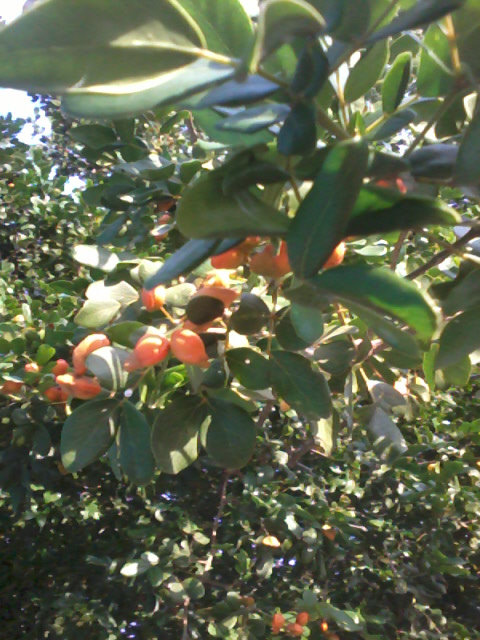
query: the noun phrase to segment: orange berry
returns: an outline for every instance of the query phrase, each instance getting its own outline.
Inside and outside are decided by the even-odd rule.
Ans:
[[[24,368],[25,372],[30,373],[38,373],[40,372],[40,368],[38,364],[36,363],[27,363]]]
[[[328,628],[328,624],[324,619],[320,624],[320,630],[324,633],[326,633],[327,632],[329,627]]]
[[[261,242],[262,238],[259,236],[252,236],[248,237],[237,247],[247,253],[249,253]]]
[[[201,296],[209,296],[215,298],[219,300],[223,303],[225,307],[229,307],[235,300],[239,294],[235,290],[225,287],[210,286],[200,288],[192,297],[192,299]]]
[[[217,271],[213,271],[208,273],[203,283],[203,287],[221,287],[228,288],[230,282],[230,278],[228,273],[224,270],[219,270]]]
[[[291,407],[288,403],[283,400],[281,400],[279,406],[279,407],[282,412],[286,412],[290,410],[291,408]]]
[[[171,349],[174,356],[183,363],[195,365],[205,368],[209,366],[208,358],[203,341],[196,333],[187,329],[181,329],[174,331],[171,337]]]
[[[301,612],[296,616],[296,621],[299,625],[304,626],[308,624],[310,617],[309,619],[309,614],[306,612]]]
[[[23,384],[22,382],[18,382],[10,380],[5,381],[0,389],[0,392],[7,395],[16,395],[21,391]]]
[[[73,366],[75,374],[82,375],[86,373],[87,371],[85,364],[87,357],[96,350],[106,346],[110,346],[111,342],[107,336],[103,334],[91,334],[85,338],[74,348],[72,356]]]
[[[280,613],[277,613],[273,615],[271,628],[274,634],[278,634],[281,630],[285,624],[285,620],[284,616]]]
[[[69,368],[69,364],[66,360],[62,359],[58,359],[56,363],[51,372],[53,375],[58,376],[56,375],[61,375],[67,372]]]
[[[212,257],[211,258],[211,264],[213,268],[218,269],[235,269],[237,268],[246,262],[247,256],[245,252],[238,248],[233,248],[223,253]]]
[[[346,246],[344,242],[340,242],[336,247],[325,263],[323,264],[323,268],[326,269],[335,267],[339,265],[343,262],[345,256],[346,250]]]
[[[62,391],[71,397],[86,400],[96,397],[101,391],[101,387],[96,379],[82,376],[76,376],[68,373],[56,377],[56,381]]]
[[[64,391],[60,386],[55,386],[47,389],[44,393],[45,397],[53,403],[63,403],[68,400],[69,394]]]
[[[267,278],[278,279],[284,276],[292,270],[289,262],[286,243],[281,241],[279,253],[276,256],[273,244],[267,244],[262,252],[253,255],[250,262],[250,267],[251,271]]]
[[[168,355],[170,348],[169,341],[164,336],[151,334],[145,334],[136,344],[133,351],[133,357],[128,359],[123,366],[127,371],[131,371],[137,368],[141,368],[155,365],[164,360]]]
[[[290,636],[295,637],[299,637],[303,635],[304,628],[299,624],[297,623],[293,623],[286,626],[286,631]]]
[[[255,599],[251,596],[245,596],[241,598],[242,605],[246,607],[253,607],[255,604]]]
[[[165,287],[159,285],[155,289],[151,290],[142,289],[141,296],[141,300],[146,310],[150,312],[163,308],[165,301]]]

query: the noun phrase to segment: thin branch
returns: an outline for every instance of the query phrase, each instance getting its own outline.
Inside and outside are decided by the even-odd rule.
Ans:
[[[459,94],[458,91],[454,91],[447,96],[428,122],[422,130],[416,137],[411,145],[404,155],[406,159],[424,139],[431,128],[437,123],[440,118],[457,98]]]
[[[347,140],[352,137],[340,126],[331,119],[328,115],[321,107],[317,107],[316,112],[317,119],[317,123],[339,140]]]
[[[227,488],[231,473],[227,472],[221,488],[220,500],[218,509],[214,519],[211,536],[211,542],[210,551],[205,566],[205,572],[209,572],[211,570],[216,548],[218,530],[220,525],[227,498]]]
[[[450,48],[452,63],[453,68],[457,76],[462,76],[462,68],[457,42],[455,29],[451,13],[445,17],[446,33]]]
[[[184,601],[183,606],[183,631],[182,635],[181,640],[189,640],[188,626],[189,620],[189,612],[190,598],[187,596]]]
[[[406,276],[407,279],[412,280],[424,274],[447,259],[452,253],[452,248],[455,250],[463,246],[473,239],[480,237],[480,226],[475,226],[461,238],[451,245],[451,249],[447,250],[446,249],[433,256],[429,261]]]
[[[399,261],[400,255],[402,249],[404,244],[408,237],[408,231],[404,231],[400,233],[400,234],[396,242],[391,255],[390,266],[391,271],[395,271]]]

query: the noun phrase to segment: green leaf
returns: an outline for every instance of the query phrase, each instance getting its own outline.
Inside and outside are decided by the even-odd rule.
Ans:
[[[398,55],[389,70],[383,82],[382,89],[382,99],[383,111],[386,113],[394,113],[402,101],[409,83],[412,61],[412,54],[409,52],[405,52]]]
[[[402,12],[388,24],[376,31],[367,41],[371,43],[408,30],[417,29],[438,20],[449,13],[460,7],[464,4],[464,0],[419,0],[410,8]]]
[[[111,326],[106,329],[106,333],[111,340],[112,341],[126,347],[133,348],[136,344],[138,332],[146,326],[144,324],[136,321],[126,321]]]
[[[114,300],[123,306],[127,306],[137,301],[139,297],[137,290],[125,281],[122,281],[116,284],[108,284],[103,280],[92,283],[86,290],[85,295],[88,300],[97,301]]]
[[[310,343],[302,339],[296,332],[290,316],[290,307],[286,307],[277,312],[276,316],[275,335],[279,345],[283,348],[290,351],[304,351],[310,344]]]
[[[314,368],[309,360],[301,355],[284,351],[273,351],[270,358],[272,386],[276,394],[290,405],[300,414],[309,419],[317,420],[321,418],[328,418],[331,414],[331,401],[329,389],[324,376]]]
[[[73,473],[81,470],[105,454],[112,444],[114,440],[116,429],[116,411],[118,407],[118,402],[111,400],[91,401],[80,406],[68,417],[63,426],[61,437],[60,450],[63,464],[67,470]]]
[[[73,248],[72,254],[74,259],[81,264],[99,269],[106,272],[110,272],[115,269],[119,261],[119,259],[117,255],[101,247],[94,245],[78,245]]]
[[[45,344],[41,344],[38,348],[35,358],[36,363],[40,366],[47,364],[54,356],[56,352],[55,348],[49,345]]]
[[[257,333],[268,323],[270,316],[270,310],[260,297],[250,293],[243,293],[240,299],[240,305],[237,311],[232,314],[229,325],[231,329],[242,335],[249,335]]]
[[[451,144],[441,144],[436,144],[428,145],[416,150],[410,155],[409,160],[412,176],[416,178],[433,178],[439,180],[448,180],[453,176],[458,155],[459,147]]]
[[[439,389],[447,389],[452,386],[463,387],[468,383],[472,372],[472,364],[469,356],[464,356],[462,359],[446,367],[441,370],[437,370],[435,375],[436,383]]]
[[[258,101],[269,96],[280,88],[278,84],[259,75],[252,74],[243,79],[235,79],[229,80],[218,87],[212,89],[193,103],[192,107],[198,109],[203,109],[214,106],[231,106],[242,105]]]
[[[302,155],[310,153],[315,149],[317,140],[316,123],[316,115],[315,104],[308,102],[300,102],[293,106],[291,112],[287,117],[278,135],[277,146],[279,153],[289,156],[292,155]]]
[[[377,455],[383,460],[391,462],[397,457],[405,453],[408,448],[404,438],[400,430],[386,412],[381,407],[375,407],[373,413],[367,426],[367,434]]]
[[[176,105],[181,100],[222,83],[231,78],[234,73],[233,67],[201,58],[174,70],[168,68],[165,72],[149,82],[150,87],[129,93],[124,93],[117,94],[97,91],[88,93],[70,92],[63,96],[62,103],[62,110],[68,115],[74,117],[95,119],[110,118],[122,118],[137,115],[154,108]]]
[[[463,185],[476,185],[480,184],[480,110],[477,110],[466,132],[460,145],[455,173],[458,182]]]
[[[339,609],[328,603],[320,602],[316,607],[316,612],[319,617],[323,617],[334,620],[339,627],[349,632],[361,632],[364,626],[356,612],[343,610]]]
[[[362,189],[344,233],[344,237],[383,234],[401,230],[420,229],[430,225],[454,225],[461,223],[461,218],[454,209],[450,208],[441,201],[419,196],[405,196],[396,191],[372,187]]]
[[[431,345],[430,350],[424,353],[423,361],[422,365],[425,376],[425,379],[430,389],[434,390],[436,386],[435,376],[435,362],[438,352],[439,345],[435,343]]]
[[[157,272],[145,281],[144,286],[147,290],[153,289],[159,285],[167,283],[177,278],[182,275],[191,271],[201,264],[213,254],[220,241],[218,239],[210,240],[191,240],[184,245],[168,259]]]
[[[262,390],[270,387],[270,373],[268,360],[260,354],[252,349],[246,348],[229,349],[226,353],[226,358],[228,366],[230,370],[240,383],[244,387],[251,390]]]
[[[122,406],[120,418],[120,428],[118,441],[119,451],[119,460],[123,471],[131,482],[140,485],[144,485],[148,483],[152,480],[155,469],[155,463],[150,444],[150,427],[143,414],[130,402],[125,402]]]
[[[442,332],[439,342],[439,350],[436,361],[436,369],[443,369],[457,363],[465,357],[480,348],[480,305],[462,313],[451,320],[446,326]]]
[[[291,225],[287,238],[288,251],[290,262],[295,273],[301,277],[308,277],[313,275],[320,269],[344,235],[345,227],[360,190],[366,170],[368,158],[368,148],[362,143],[338,144],[330,151],[311,189],[299,207],[295,218]]]
[[[391,138],[396,134],[405,128],[415,120],[416,114],[412,109],[404,109],[397,112],[389,118],[383,124],[372,131],[368,136],[369,139],[373,141],[386,140]]]
[[[270,184],[284,183],[289,180],[289,174],[279,167],[271,163],[263,161],[254,161],[243,167],[235,167],[224,179],[222,185],[222,189],[225,195],[230,195],[247,188],[259,184],[265,185]]]
[[[116,347],[109,346],[98,349],[89,355],[86,360],[86,367],[93,375],[97,377],[102,387],[114,391],[125,388],[128,379],[128,375],[123,366],[129,354],[126,350]]]
[[[348,42],[353,41],[353,42],[361,40],[370,25],[372,16],[371,13],[371,0],[357,0],[353,3],[349,0],[336,0],[335,4],[337,13],[337,18],[329,28],[329,32],[335,39]]]
[[[108,324],[116,317],[121,308],[121,304],[115,300],[93,301],[87,300],[80,311],[77,314],[74,319],[75,323],[80,326],[92,329],[98,328]]]
[[[182,283],[171,287],[167,288],[165,294],[165,300],[167,304],[172,306],[179,307],[186,307],[189,301],[192,296],[197,290],[194,284],[190,283]]]
[[[480,270],[476,270],[471,272],[455,286],[448,295],[442,305],[445,314],[451,316],[461,311],[467,311],[474,307],[480,307]]]
[[[369,48],[363,53],[360,59],[349,73],[344,92],[346,102],[353,102],[362,97],[374,86],[382,74],[389,57],[389,46],[388,41],[384,40]]]
[[[250,61],[250,69],[256,70],[260,62],[275,51],[284,43],[291,40],[293,36],[314,36],[325,30],[326,24],[321,14],[314,9],[309,3],[303,0],[269,0],[262,4],[258,20],[256,39]]]
[[[386,319],[383,315],[374,312],[360,305],[352,304],[350,301],[349,306],[350,310],[360,317],[367,325],[371,329],[383,340],[394,348],[412,358],[419,358],[420,354],[419,345],[412,335],[402,330],[391,321]]]
[[[253,37],[253,30],[251,21],[242,4],[239,0],[178,0],[179,4],[186,10],[201,30],[205,38],[208,49],[226,55],[241,59],[245,53],[246,48]]]
[[[415,330],[419,339],[423,341],[429,341],[437,328],[437,314],[429,300],[412,282],[402,279],[386,267],[376,267],[369,265],[360,264],[353,266],[341,266],[326,271],[298,287],[285,291],[285,296],[294,302],[298,300],[307,305],[309,298],[313,307],[318,306],[318,295],[342,301],[347,307],[350,302],[361,305],[373,311],[398,319]]]
[[[286,234],[290,221],[286,215],[278,211],[247,191],[228,196],[224,195],[222,189],[223,173],[212,171],[204,175],[185,191],[177,209],[176,218],[178,227],[181,233],[191,238],[203,238],[258,235],[274,236]]]
[[[442,28],[437,25],[432,25],[425,34],[423,40],[423,46],[420,57],[420,62],[417,74],[417,89],[420,96],[427,97],[435,97],[443,96],[449,93],[453,88],[455,80],[453,74],[447,73],[446,69],[449,69],[451,64],[451,56],[450,45],[447,36]]]
[[[310,40],[305,46],[300,54],[294,76],[291,83],[290,88],[291,93],[308,98],[314,98],[327,80],[329,75],[329,63],[327,57],[322,48],[317,40]]]
[[[197,49],[204,47],[205,41],[201,32],[193,20],[173,0],[160,0],[139,5],[135,0],[106,0],[95,8],[95,19],[92,23],[92,6],[90,0],[51,0],[41,3],[2,29],[0,36],[0,85],[40,93],[59,93],[70,90],[79,94],[91,92],[120,93],[124,94],[139,91],[163,74],[172,72],[189,62]]]
[[[227,469],[238,469],[246,465],[253,454],[256,442],[256,431],[255,424],[247,412],[235,405],[224,401],[210,398],[208,403],[211,419],[206,436],[205,448],[209,456],[215,460],[218,464]]]
[[[112,144],[117,141],[117,136],[112,128],[98,124],[93,124],[89,125],[78,125],[70,130],[69,134],[72,139],[92,149],[99,150]]]
[[[290,109],[287,105],[273,103],[255,107],[248,108],[223,119],[218,122],[217,127],[222,130],[243,132],[244,133],[253,133],[270,126],[280,121],[282,121],[288,116]]]
[[[200,429],[207,417],[207,409],[203,399],[197,396],[184,396],[175,399],[163,409],[157,413],[153,427],[152,436],[152,448],[155,459],[160,470],[169,474],[177,474],[186,468],[198,458],[198,440]]]
[[[309,344],[312,344],[318,340],[323,334],[324,328],[323,315],[321,311],[297,304],[291,304],[290,315],[292,324],[298,336]]]

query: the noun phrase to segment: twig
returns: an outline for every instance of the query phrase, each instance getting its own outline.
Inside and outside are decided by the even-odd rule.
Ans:
[[[462,67],[459,53],[458,49],[455,29],[451,13],[445,17],[446,33],[450,48],[452,63],[453,68],[457,76],[462,76]]]
[[[408,236],[408,231],[404,231],[400,233],[400,234],[396,242],[393,250],[391,255],[390,268],[393,271],[395,271],[399,261],[401,251],[404,244]]]
[[[404,155],[406,159],[424,139],[429,131],[457,98],[459,94],[457,88],[455,91],[449,94],[435,112],[430,120],[426,124],[416,137],[411,145]]]
[[[406,276],[407,279],[412,280],[422,275],[434,267],[440,264],[452,254],[452,250],[447,250],[445,249],[432,257],[429,261]],[[480,226],[475,226],[461,238],[451,245],[451,248],[456,249],[461,247],[468,243],[471,240],[480,237]]]
[[[218,531],[227,499],[227,488],[230,477],[230,472],[226,472],[225,478],[222,484],[219,506],[214,519],[211,536],[210,552],[205,565],[205,572],[209,572],[211,570],[216,548],[217,536]]]
[[[183,631],[182,635],[181,640],[189,640],[188,628],[189,618],[189,609],[188,609],[190,602],[190,598],[187,596],[184,601],[183,606]]]

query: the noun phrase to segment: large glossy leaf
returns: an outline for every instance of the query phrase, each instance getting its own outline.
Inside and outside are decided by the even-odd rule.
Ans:
[[[119,453],[119,460],[123,471],[130,481],[141,486],[148,483],[153,479],[155,464],[150,442],[150,427],[144,415],[131,402],[125,402],[122,406],[120,420],[120,429],[118,441]]]
[[[459,150],[458,146],[451,144],[441,144],[436,144],[428,145],[416,150],[410,155],[409,160],[411,168],[411,174],[416,178],[431,178],[439,180],[446,180],[451,179],[454,173]]]
[[[245,293],[241,296],[239,309],[233,313],[230,319],[230,326],[233,330],[242,335],[249,335],[257,333],[266,325],[270,317],[270,313],[269,309],[263,300],[254,294],[250,293]]]
[[[253,37],[253,30],[251,21],[242,4],[239,0],[178,0],[179,4],[187,11],[201,30],[205,38],[208,49],[226,55],[241,59],[248,48],[249,42]]]
[[[360,59],[352,69],[350,70],[344,91],[344,97],[347,102],[352,102],[362,97],[374,86],[381,75],[387,62],[389,54],[389,48],[388,41],[384,40],[369,48],[363,53]]]
[[[118,406],[118,402],[111,400],[99,400],[86,403],[79,407],[68,417],[63,426],[61,437],[60,450],[63,464],[67,470],[73,473],[79,471],[105,454],[112,444],[115,436],[116,428],[116,413]]]
[[[202,109],[213,106],[233,106],[246,104],[260,100],[269,96],[279,89],[279,85],[258,75],[249,75],[244,80],[236,79],[229,80],[220,86],[211,90],[194,102],[193,107],[197,109]]]
[[[289,259],[295,273],[301,277],[310,277],[318,271],[331,254],[333,250],[343,237],[345,227],[360,190],[366,170],[368,159],[368,148],[362,143],[337,144],[329,153],[310,191],[300,205],[287,237]]]
[[[321,14],[314,9],[311,4],[303,0],[267,0],[262,4],[258,21],[257,36],[251,59],[251,67],[254,71],[261,61],[281,46],[284,42],[289,41],[295,36],[311,36],[316,35],[325,29],[326,24]]]
[[[290,112],[290,108],[284,104],[279,104],[274,103],[270,104],[248,108],[221,120],[217,123],[217,128],[224,130],[237,131],[247,133],[255,132],[284,120]]]
[[[69,116],[95,119],[110,118],[121,118],[139,114],[156,107],[175,104],[180,100],[220,84],[234,75],[234,68],[229,66],[201,58],[157,76],[149,82],[149,86],[132,92],[119,94],[109,93],[105,91],[87,92],[70,92],[62,98],[62,110]]]
[[[459,149],[455,174],[459,183],[463,185],[480,185],[480,110],[477,110],[464,136]]]
[[[300,102],[294,106],[287,117],[278,135],[277,148],[280,153],[288,156],[293,155],[302,155],[310,153],[315,149],[317,140],[316,127],[316,114],[315,105],[310,102]]]
[[[202,399],[196,396],[185,396],[174,399],[166,408],[161,410],[157,413],[153,427],[151,444],[154,456],[160,470],[169,474],[177,474],[195,461],[198,456],[198,441],[200,429],[207,416],[207,408]]]
[[[311,40],[306,44],[299,57],[295,73],[290,86],[290,91],[294,94],[300,94],[307,98],[314,98],[327,80],[329,75],[329,65],[327,57],[319,43],[318,40]]]
[[[331,401],[329,389],[324,376],[314,368],[308,359],[298,354],[285,351],[273,351],[271,355],[271,372],[272,386],[276,393],[299,413],[309,419],[329,418],[331,412]]]
[[[192,270],[198,266],[213,254],[220,241],[216,239],[210,240],[190,240],[180,249],[171,256],[154,275],[150,276],[144,283],[145,288],[149,290],[153,289],[158,285],[167,283]]]
[[[238,193],[230,196],[225,196],[222,190],[223,173],[213,171],[204,175],[185,191],[177,209],[176,219],[179,230],[189,238],[204,238],[258,235],[271,236],[286,234],[290,221],[286,216],[268,205],[247,191]]]
[[[289,180],[289,174],[278,166],[264,161],[254,161],[244,167],[238,167],[231,171],[224,179],[222,185],[223,192],[227,195],[231,194],[258,184],[265,185],[279,183],[284,183]]]
[[[139,5],[135,0],[105,0],[100,4],[93,6],[91,0],[49,0],[36,4],[32,9],[3,29],[0,34],[0,85],[42,93],[60,93],[70,90],[80,93],[95,91],[126,94],[148,88],[154,78],[173,71],[190,62],[197,49],[205,46],[205,40],[199,28],[174,0],[148,0]]]
[[[386,412],[381,407],[375,407],[367,427],[368,436],[377,455],[382,459],[391,462],[397,457],[405,453],[408,447],[404,438],[400,430]]]
[[[89,125],[79,125],[71,129],[69,134],[72,139],[92,149],[98,150],[112,144],[117,141],[117,136],[113,129],[110,127],[98,124],[91,124]]]
[[[367,137],[373,141],[386,140],[392,137],[413,122],[416,116],[415,112],[411,109],[402,109],[404,110],[398,111],[389,118],[380,126],[372,131]]]
[[[229,349],[226,353],[227,364],[232,373],[245,388],[255,390],[262,390],[270,387],[270,366],[268,360],[263,356],[252,349],[246,348]]]
[[[87,300],[80,311],[76,315],[74,319],[75,323],[83,327],[93,329],[105,326],[115,318],[121,309],[121,305],[118,301],[111,299],[101,301],[99,300]]]
[[[448,70],[451,65],[451,56],[450,45],[447,36],[441,27],[437,25],[432,25],[427,31],[424,37],[423,42],[426,47],[421,50],[420,61],[417,76],[417,89],[420,96],[427,97],[435,97],[444,96],[452,90],[455,81],[453,74],[446,73],[445,66]],[[439,63],[443,63],[442,67]]]
[[[255,424],[249,414],[240,407],[226,401],[210,398],[208,403],[211,419],[206,436],[205,447],[208,454],[219,464],[227,469],[238,469],[244,466],[250,459],[253,453],[256,441],[256,429]]]
[[[412,54],[409,52],[404,52],[397,56],[387,74],[383,82],[382,89],[382,99],[383,111],[386,113],[393,113],[398,107],[402,101],[409,83],[412,61]]]
[[[318,307],[319,299],[324,300],[325,296],[343,301],[347,307],[349,302],[361,305],[371,310],[399,320],[412,328],[420,339],[428,341],[436,330],[437,324],[437,314],[431,303],[414,284],[401,278],[387,268],[361,264],[349,266],[341,266],[326,271],[298,287],[285,291],[285,295],[293,301]]]
[[[94,245],[78,245],[73,248],[72,254],[75,260],[80,263],[107,272],[113,271],[116,267],[119,261],[119,257],[115,254],[101,247]]]
[[[450,292],[442,305],[445,314],[450,316],[461,311],[465,311],[475,307],[480,306],[480,269],[471,272],[456,285]]]
[[[384,234],[394,231],[413,229],[420,229],[430,225],[453,225],[461,223],[461,217],[450,207],[446,205],[440,200],[434,200],[424,197],[405,196],[395,191],[372,187],[363,188],[345,230],[345,237],[360,235]]]
[[[379,40],[399,33],[405,31],[419,28],[438,20],[447,14],[459,8],[464,4],[464,0],[418,0],[412,7],[402,12],[388,24],[374,32],[367,42],[372,43]]]
[[[128,356],[128,352],[124,349],[116,347],[109,346],[98,349],[89,355],[86,360],[86,364],[87,368],[93,375],[97,377],[102,387],[111,390],[116,391],[125,387],[128,379],[128,375],[123,366]]]
[[[455,364],[473,352],[480,348],[480,306],[476,306],[458,315],[449,322],[444,329],[440,337],[439,345],[439,349],[436,360],[436,368],[441,369]]]

